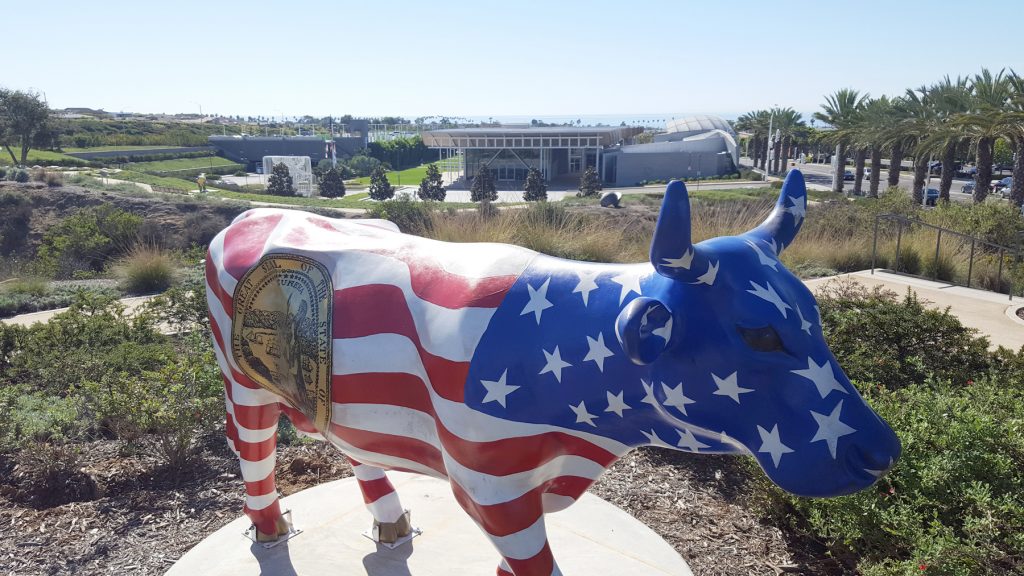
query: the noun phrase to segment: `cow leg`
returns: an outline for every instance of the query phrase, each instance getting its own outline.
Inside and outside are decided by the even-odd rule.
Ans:
[[[227,417],[226,428],[229,446],[238,456],[246,493],[244,510],[256,527],[258,541],[272,541],[289,532],[289,525],[282,516],[275,481],[276,447],[276,431],[281,409],[276,396],[266,390],[248,388],[225,376],[227,391]]]
[[[349,458],[351,464],[366,505],[374,519],[374,527],[377,533],[377,538],[380,542],[391,544],[411,533],[411,526],[409,513],[403,509],[398,495],[393,486],[388,479],[384,470],[376,467],[360,463],[353,459]]]
[[[457,500],[478,525],[503,557],[497,569],[498,576],[562,576],[555,562],[547,539],[543,511],[542,499],[539,492],[530,492],[507,502],[487,505],[478,504],[453,478],[452,486]]]

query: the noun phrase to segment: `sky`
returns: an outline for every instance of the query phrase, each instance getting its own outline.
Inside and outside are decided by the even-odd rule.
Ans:
[[[818,109],[826,94],[847,86],[876,95],[894,95],[944,77],[973,74],[983,68],[1024,70],[1024,37],[1008,25],[1024,17],[1024,1],[733,1],[562,0],[498,2],[452,0],[427,2],[308,0],[277,2],[219,0],[105,1],[53,0],[41,3],[3,1],[5,59],[0,71],[0,87],[43,92],[52,108],[87,107],[112,111],[257,115],[271,117],[304,115],[513,117],[520,118],[711,114],[732,118],[746,111],[780,105],[808,114]],[[991,34],[979,39],[977,18],[987,20]]]

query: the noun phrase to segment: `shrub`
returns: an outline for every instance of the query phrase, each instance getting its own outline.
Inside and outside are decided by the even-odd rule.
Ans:
[[[44,180],[48,187],[61,187],[64,183],[62,174],[58,172],[47,172]]]
[[[532,166],[528,172],[524,187],[524,200],[529,201],[534,201],[547,200],[547,187],[539,170]]]
[[[375,169],[381,165],[380,160],[369,156],[362,155],[358,155],[351,158],[346,164],[349,169],[357,176],[364,177],[372,174]]]
[[[444,201],[446,194],[446,189],[443,184],[443,179],[436,164],[432,163],[427,165],[426,175],[421,182],[417,193],[418,197],[422,200]]]
[[[42,267],[55,276],[61,278],[71,277],[76,270],[87,269],[100,272],[110,259],[127,252],[134,243],[143,220],[142,218],[119,209],[110,204],[103,204],[82,211],[67,218],[45,232],[38,250],[38,259]]]
[[[4,416],[0,421],[0,453],[23,447],[28,442],[61,442],[80,439],[85,435],[86,427],[82,420],[82,406],[79,398],[65,397],[34,391],[27,385],[0,387],[0,407]]]
[[[130,294],[150,294],[164,291],[173,283],[175,270],[174,263],[171,257],[166,253],[158,248],[138,245],[121,260],[117,264],[114,269],[115,274],[121,279],[123,289]]]
[[[368,193],[369,197],[374,200],[381,201],[391,199],[394,195],[394,188],[387,178],[385,169],[382,165],[378,165],[373,171],[370,177],[370,183]]]
[[[19,183],[25,183],[29,181],[30,177],[28,171],[21,169],[19,169],[14,172],[13,180]]]
[[[901,300],[895,293],[877,288],[869,290],[855,282],[828,282],[817,295],[824,334],[833,352],[850,377],[860,382],[895,389],[931,381],[950,381],[963,383],[984,373],[990,365],[987,339],[977,337],[975,329],[964,327],[957,318],[948,312],[928,308],[910,291]]]
[[[31,173],[31,180],[37,182],[45,182],[47,173],[44,168],[35,168]]]
[[[339,198],[344,196],[346,192],[345,186],[340,172],[333,168],[329,168],[324,172],[319,185],[319,190],[320,196],[328,198]]]
[[[22,489],[14,496],[38,508],[44,508],[77,501],[89,501],[101,496],[101,489],[94,479],[80,469],[81,461],[80,449],[74,446],[59,444],[40,443],[23,449],[17,456],[13,481]]]
[[[413,201],[405,196],[394,200],[387,200],[372,204],[368,210],[368,215],[373,218],[380,218],[389,220],[394,223],[404,232],[413,234],[424,235],[431,230],[433,223],[431,215],[433,211],[431,205]]]
[[[0,180],[3,180],[7,175],[7,170],[4,166],[0,166]]]
[[[580,179],[578,196],[584,197],[595,196],[602,190],[602,185],[595,168],[588,166],[584,171]]]
[[[0,221],[0,254],[11,254],[23,248],[26,244],[33,212],[31,200],[23,194],[13,191],[0,192],[0,214],[4,214]]]
[[[292,177],[287,166],[283,163],[278,163],[272,167],[272,173],[268,179],[266,190],[268,194],[283,196],[290,196],[295,194]]]
[[[1010,387],[998,380],[979,380],[970,385],[913,385],[900,390],[868,393],[867,400],[892,426],[904,445],[901,462],[873,488],[853,495],[831,499],[808,499],[789,497],[757,475],[765,490],[767,510],[777,520],[826,544],[831,554],[866,575],[943,574],[956,576],[1018,574],[1024,572],[1024,442],[1024,396],[1020,387]]]
[[[199,246],[205,248],[221,230],[227,227],[231,220],[221,214],[205,214],[193,213],[185,217],[183,224],[182,242],[185,247]]]
[[[476,176],[474,176],[471,186],[471,201],[476,202],[481,202],[485,201],[492,202],[498,199],[493,172],[487,165],[481,165],[478,169]]]

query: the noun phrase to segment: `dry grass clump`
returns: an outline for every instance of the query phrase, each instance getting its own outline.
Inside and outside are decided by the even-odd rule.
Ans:
[[[123,284],[123,289],[130,294],[149,294],[162,292],[171,286],[174,282],[176,269],[174,260],[171,255],[157,247],[139,245],[132,249],[113,267],[113,271]]]

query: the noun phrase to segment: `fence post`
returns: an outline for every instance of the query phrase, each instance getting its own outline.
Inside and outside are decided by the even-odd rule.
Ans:
[[[899,272],[899,266],[901,258],[901,248],[902,226],[903,222],[902,218],[897,218],[898,226],[898,232],[896,250],[894,272]]]
[[[1003,267],[1003,258],[1004,252],[1002,247],[999,252],[999,262],[997,280],[997,291],[1001,291],[1001,283]],[[1011,298],[1012,300],[1012,293]]]
[[[881,216],[876,216],[875,221],[874,229],[873,246],[872,252],[871,271],[872,276],[875,270],[876,264],[877,242],[879,223]]]
[[[969,267],[966,287],[970,288],[973,269],[973,260],[975,252],[975,244],[976,240],[973,236],[971,239],[972,240],[970,253],[969,260]]]
[[[933,280],[937,280],[939,265],[939,258],[942,230],[943,229],[939,228],[937,234],[937,239],[935,253],[935,257],[933,275]]]

